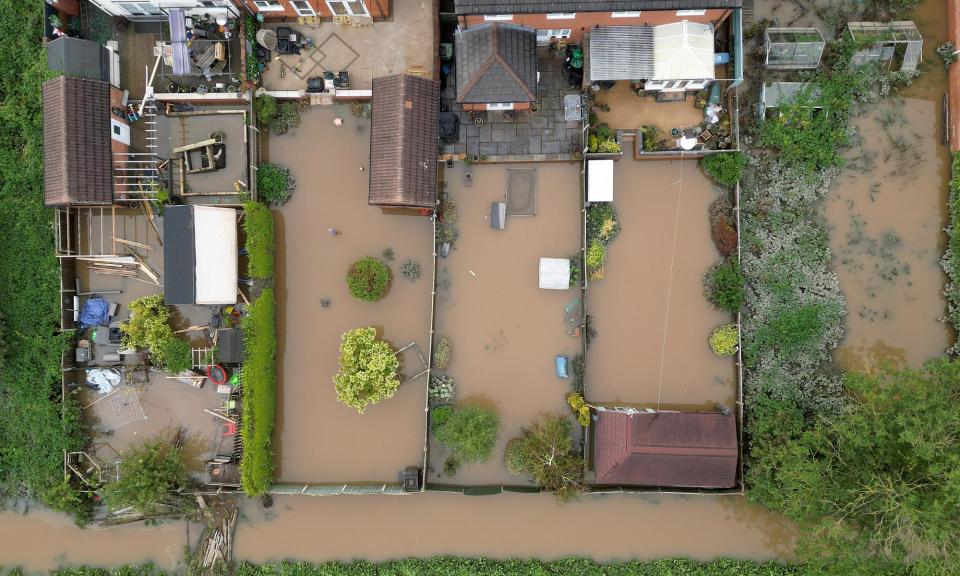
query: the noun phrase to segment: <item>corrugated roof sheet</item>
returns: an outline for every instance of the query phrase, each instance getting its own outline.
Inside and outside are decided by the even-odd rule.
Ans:
[[[113,200],[112,162],[110,126],[110,86],[106,82],[61,76],[44,82],[42,89],[43,102],[44,174],[44,197],[46,205],[110,205]]]
[[[591,81],[649,79],[654,75],[654,63],[653,28],[649,26],[603,26],[589,30],[589,72]]]
[[[696,488],[730,488],[735,485],[738,459],[736,424],[734,414],[668,412],[628,414],[608,411],[598,411],[594,447],[594,466],[597,485],[617,485]]]
[[[537,67],[536,32],[533,28],[498,23],[478,26],[459,32],[456,38],[457,101],[468,103],[495,103],[528,102],[536,100]]]
[[[575,0],[519,0],[515,1],[505,0],[455,0],[456,14],[474,15],[518,14],[592,12],[656,10],[704,9],[717,8],[738,8],[742,6],[742,0],[597,0],[593,1]]]
[[[368,201],[371,205],[434,208],[436,201],[438,145],[439,81],[411,75],[395,75],[386,77],[374,78],[372,84],[372,117],[370,163],[370,181]]]

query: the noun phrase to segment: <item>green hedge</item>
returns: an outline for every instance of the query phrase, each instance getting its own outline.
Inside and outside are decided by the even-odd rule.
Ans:
[[[53,212],[43,206],[41,83],[50,75],[40,40],[44,29],[43,3],[2,0],[0,4],[0,62],[0,182],[0,329],[6,350],[0,359],[0,497],[25,492],[41,496],[50,506],[78,513],[63,477],[63,452],[80,449],[87,443],[78,405],[71,395],[60,405],[60,357],[70,339],[56,333],[59,326],[59,266],[53,250]]]
[[[700,562],[684,559],[598,563],[587,559],[571,558],[547,562],[536,560],[511,560],[501,561],[478,558],[436,557],[424,559],[409,559],[374,563],[361,561],[348,563],[330,562],[315,564],[288,562],[258,565],[242,562],[237,565],[236,576],[599,576],[799,576],[810,573],[801,566],[774,562],[756,562],[743,560],[721,559],[708,562]],[[163,576],[152,564],[108,569],[82,567],[68,568],[52,572],[52,576]]]
[[[250,496],[263,495],[273,482],[274,464],[271,444],[276,408],[276,348],[275,305],[273,290],[268,288],[253,302],[241,323],[243,331],[246,356],[241,372],[243,392],[241,435],[243,443],[243,456],[241,462],[241,480],[244,491]]]
[[[268,279],[274,276],[274,258],[275,246],[274,223],[272,211],[266,205],[256,202],[249,202],[244,204],[245,215],[243,225],[246,238],[246,245],[248,264],[248,273],[250,277],[260,279]]]
[[[941,262],[943,268],[949,278],[945,291],[948,309],[948,318],[955,331],[960,332],[960,153],[954,153],[952,167],[952,175],[949,185],[948,207],[949,211],[949,222],[946,230],[949,238],[947,250]],[[956,343],[947,351],[953,356],[960,354],[960,346]]]

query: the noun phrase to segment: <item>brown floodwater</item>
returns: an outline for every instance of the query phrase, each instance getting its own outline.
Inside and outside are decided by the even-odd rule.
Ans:
[[[480,399],[495,406],[502,420],[496,448],[489,462],[466,464],[452,477],[443,475],[444,447],[435,444],[430,453],[433,480],[456,484],[526,483],[523,479],[509,474],[502,462],[505,443],[544,411],[568,412],[564,397],[570,390],[570,381],[556,377],[555,358],[558,354],[573,358],[580,349],[580,338],[567,332],[564,308],[579,297],[579,290],[547,290],[538,288],[538,266],[540,257],[567,258],[577,253],[580,242],[580,214],[579,163],[548,164],[506,165],[472,166],[473,182],[469,188],[465,184],[462,164],[446,171],[447,189],[457,207],[459,235],[449,256],[438,260],[437,334],[452,339],[453,353],[447,373],[455,378],[458,402]],[[504,202],[508,170],[536,169],[536,214],[532,216],[507,216],[505,230],[491,230],[489,217],[491,202]]]
[[[277,269],[281,336],[278,421],[274,439],[279,445],[278,479],[295,482],[396,481],[404,467],[423,463],[425,377],[403,384],[395,396],[361,413],[338,402],[332,379],[338,368],[340,335],[348,329],[372,326],[397,349],[415,341],[425,357],[428,351],[431,294],[430,269],[433,250],[432,224],[424,217],[387,214],[367,204],[368,189],[369,121],[353,118],[347,105],[304,111],[298,130],[270,140],[270,161],[288,166],[298,182],[295,194],[277,215],[281,252]],[[351,297],[344,276],[350,264],[363,256],[381,257],[385,249],[392,249],[392,288],[385,298],[374,304]],[[409,258],[419,262],[424,273],[413,283],[399,274],[400,263]],[[403,374],[410,376],[424,369],[415,354],[403,354]],[[342,126],[335,126],[334,118],[342,118]]]
[[[949,161],[947,146],[941,145],[942,99],[946,91],[946,74],[934,48],[946,38],[945,0],[926,0],[914,16],[924,38],[923,76],[894,98],[868,108],[868,112],[854,120],[860,138],[845,155],[849,164],[835,182],[822,211],[830,226],[834,265],[847,301],[847,337],[837,354],[838,365],[846,369],[867,369],[884,360],[915,365],[943,353],[952,340],[952,333],[941,320],[946,306],[942,292],[945,278],[938,264],[945,244],[944,228]]]
[[[731,320],[728,315],[713,309],[703,296],[703,274],[721,259],[711,238],[708,207],[720,194],[694,161],[636,161],[624,157],[614,165],[614,200],[622,230],[609,246],[603,280],[588,284],[587,309],[596,333],[588,350],[586,396],[593,402],[619,402],[635,404],[702,406],[717,404],[732,409],[735,395],[733,362],[714,356],[706,342],[712,329]]]

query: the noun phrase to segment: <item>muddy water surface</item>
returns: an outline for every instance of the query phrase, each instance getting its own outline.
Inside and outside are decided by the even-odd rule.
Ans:
[[[297,180],[296,193],[278,213],[281,252],[278,269],[282,342],[277,439],[281,456],[278,477],[286,482],[395,481],[404,467],[423,462],[425,378],[403,384],[395,396],[361,413],[337,402],[332,377],[337,372],[340,335],[348,329],[372,326],[397,349],[414,341],[427,356],[431,291],[429,270],[433,251],[432,224],[420,216],[387,215],[367,204],[368,188],[369,121],[353,118],[347,105],[306,111],[296,132],[270,140],[270,161],[287,165]],[[363,256],[383,257],[384,249],[393,249],[391,292],[382,300],[372,304],[351,297],[344,276],[350,264]],[[419,262],[425,274],[414,283],[399,275],[399,263],[409,258]],[[405,354],[403,372],[409,376],[424,370],[414,354]],[[337,117],[343,119],[343,126],[334,126]],[[327,233],[335,227],[337,235]]]
[[[940,319],[946,309],[942,293],[945,278],[938,264],[944,245],[945,206],[949,164],[947,148],[941,144],[942,99],[946,89],[946,74],[934,48],[946,38],[945,0],[926,0],[914,16],[924,38],[923,76],[897,97],[870,108],[868,113],[854,121],[859,133],[858,143],[846,154],[849,164],[834,185],[823,211],[831,227],[831,244],[835,257],[834,265],[847,301],[847,339],[837,355],[838,364],[847,369],[867,368],[879,361],[887,360],[915,365],[943,353],[953,336]]]
[[[566,328],[564,307],[579,298],[579,290],[547,290],[538,288],[538,266],[540,257],[567,258],[578,251],[580,211],[579,164],[542,164],[535,165],[472,166],[473,182],[469,188],[464,184],[463,165],[447,170],[448,191],[457,206],[459,235],[449,256],[439,260],[437,334],[453,339],[453,356],[447,373],[456,378],[459,402],[478,399],[496,405],[502,421],[496,449],[489,462],[462,466],[454,477],[442,475],[445,451],[441,445],[431,451],[432,478],[442,482],[462,484],[525,483],[523,479],[510,475],[502,463],[504,444],[540,413],[547,411],[569,412],[563,399],[570,390],[569,381],[556,377],[554,358],[561,353],[571,358],[579,351],[580,340]],[[537,195],[535,216],[508,216],[505,230],[491,230],[489,218],[491,202],[504,202],[508,169],[535,169]]]
[[[590,401],[649,404],[706,406],[716,404],[732,408],[734,399],[734,373],[732,361],[715,357],[706,343],[712,329],[730,320],[729,315],[714,310],[704,298],[702,276],[720,257],[711,240],[708,207],[719,194],[694,161],[638,161],[623,158],[614,165],[614,200],[622,230],[608,249],[604,280],[589,285],[587,307],[596,333],[588,352],[586,392]]]

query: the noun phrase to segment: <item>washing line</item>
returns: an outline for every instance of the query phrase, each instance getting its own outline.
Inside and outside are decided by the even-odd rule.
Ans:
[[[669,186],[672,188],[679,185],[679,189],[676,200],[675,217],[673,232],[673,240],[671,250],[670,268],[669,268],[667,293],[664,314],[664,322],[659,372],[657,403],[657,410],[660,411],[666,348],[672,291],[672,285],[674,274],[680,212],[680,208],[683,192],[683,168],[684,162],[683,155],[681,152],[680,169],[680,178]]]

